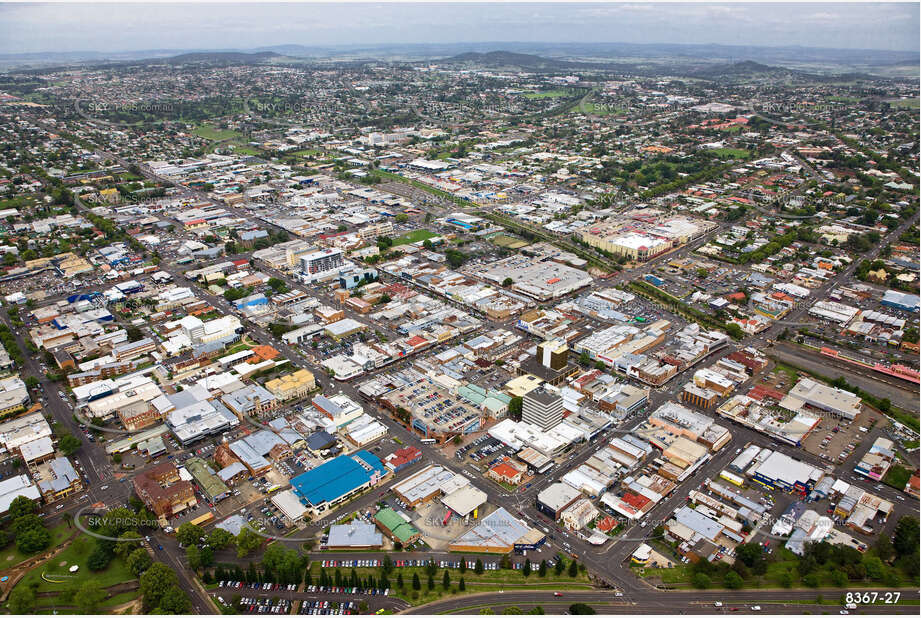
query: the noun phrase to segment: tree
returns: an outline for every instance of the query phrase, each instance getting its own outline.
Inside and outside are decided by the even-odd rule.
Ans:
[[[151,566],[153,561],[146,549],[142,548],[138,548],[128,555],[126,562],[127,568],[137,577],[138,577]]]
[[[433,590],[435,587],[435,583],[433,574],[429,574],[427,580],[427,586],[428,590]]]
[[[421,584],[420,579],[418,575],[418,573],[414,573],[413,576],[412,582],[412,586],[413,590],[417,590],[417,591],[421,589]]]
[[[405,223],[409,220],[409,216],[405,213],[398,213],[395,217],[396,222],[399,223]]]
[[[50,545],[51,539],[50,533],[43,527],[32,527],[16,534],[16,545],[18,550],[24,554],[29,554],[36,553],[45,549]]]
[[[578,574],[578,564],[576,560],[572,560],[569,565],[568,572],[569,577],[576,577]]]
[[[97,539],[96,547],[87,558],[87,567],[92,571],[101,571],[106,569],[109,565],[114,557],[114,554],[107,546],[100,542],[101,540]]]
[[[465,573],[467,569],[467,563],[466,558],[462,556],[460,560],[460,563],[459,570],[461,574]]]
[[[482,574],[484,571],[484,567],[481,559],[477,558],[475,563],[474,572],[478,575]]]
[[[221,528],[214,528],[207,537],[207,543],[213,550],[218,550],[226,548],[234,542],[234,536],[228,531]]]
[[[737,560],[740,560],[744,565],[752,570],[756,574],[762,575],[766,572],[767,566],[764,557],[764,551],[762,547],[759,543],[747,543],[736,547],[737,556]]]
[[[160,606],[161,602],[166,594],[174,587],[178,585],[178,577],[176,573],[165,564],[160,562],[155,562],[139,577],[139,589],[143,602],[143,606],[147,612]]]
[[[733,590],[740,589],[743,585],[743,581],[740,575],[734,570],[729,570],[726,574],[724,578],[724,584],[726,588]]]
[[[458,589],[459,591],[463,591],[466,589],[465,578],[461,577],[458,583]]]
[[[95,613],[100,603],[107,597],[107,593],[92,579],[84,583],[74,596],[73,600],[79,609],[81,614],[91,614]]]
[[[240,559],[255,550],[261,545],[263,539],[248,527],[244,527],[236,537],[237,554]]]
[[[161,614],[168,614],[175,615],[188,613],[191,605],[186,594],[177,584],[172,584],[165,592],[162,597],[159,605],[154,609],[152,613]]]
[[[523,614],[522,610],[516,606],[510,606],[503,609],[502,614],[505,615],[519,615]]]
[[[538,571],[538,575],[541,577],[545,577],[547,573],[547,565],[546,560],[541,560]]]
[[[176,538],[181,545],[188,546],[200,544],[200,540],[204,535],[202,529],[198,526],[192,523],[186,522],[179,526],[176,532]]]
[[[485,607],[480,609],[479,614],[482,615],[492,615],[495,613],[492,608],[488,607]]]
[[[445,569],[442,581],[442,586],[444,590],[448,590],[450,587],[450,575],[447,569]]]
[[[200,550],[198,546],[193,544],[186,547],[185,552],[188,567],[193,571],[197,571],[202,566],[201,559]]]
[[[73,454],[82,445],[82,441],[69,433],[65,433],[60,438],[58,444],[59,449],[64,455],[69,456]]]
[[[915,517],[906,515],[901,518],[896,526],[893,537],[893,546],[897,555],[900,556],[909,555],[918,551],[919,543],[919,520]]]
[[[545,613],[543,608],[539,605],[537,605],[527,612],[528,614],[537,615],[542,615]]]
[[[37,508],[35,502],[25,496],[17,496],[10,504],[8,511],[8,515],[11,520],[15,522],[21,516],[34,514]]]
[[[569,606],[569,613],[575,615],[592,615],[596,614],[595,610],[591,607],[583,603],[576,603]]]
[[[779,580],[780,585],[784,588],[788,588],[792,587],[793,582],[793,578],[792,574],[790,570],[786,570],[781,573]]]
[[[557,559],[554,566],[555,575],[560,576],[565,569],[565,565],[562,559]]]
[[[287,290],[287,286],[285,282],[281,279],[274,277],[268,279],[266,284],[276,293],[282,293]]]
[[[532,567],[531,569],[531,564],[530,559],[526,559],[524,564],[523,567],[522,572],[523,576],[527,578],[531,573]]]
[[[694,587],[700,589],[706,589],[710,587],[711,582],[710,578],[706,575],[702,573],[696,573],[693,577],[691,582]]]
[[[512,278],[508,277],[502,281],[502,287],[507,288],[508,288],[513,285],[514,282]]]
[[[514,420],[520,420],[522,412],[523,398],[516,396],[517,397],[512,397],[508,405],[508,413],[510,417]]]
[[[125,558],[136,549],[140,547],[141,535],[134,531],[127,531],[117,538],[120,540],[115,545],[113,549],[115,555],[121,558]]]
[[[31,587],[26,585],[19,585],[13,589],[9,596],[8,605],[12,614],[21,615],[30,614],[34,613],[36,602],[35,590]]]

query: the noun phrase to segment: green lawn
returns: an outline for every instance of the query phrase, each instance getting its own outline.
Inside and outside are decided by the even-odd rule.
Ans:
[[[218,129],[210,125],[200,125],[194,130],[194,134],[205,139],[218,141],[230,139],[243,136],[239,132],[226,129]]]
[[[526,246],[529,244],[527,241],[504,234],[499,234],[489,239],[498,246],[511,249],[518,249]]]
[[[569,92],[565,90],[556,89],[552,90],[539,92],[530,92],[523,95],[525,98],[533,100],[535,99],[562,98],[570,96]]]
[[[33,583],[37,584],[37,592],[59,592],[72,587],[78,587],[91,579],[104,588],[122,582],[136,579],[121,559],[115,558],[106,570],[98,572],[90,571],[86,563],[95,545],[95,539],[85,535],[79,535],[64,551],[45,563],[27,573],[16,586],[27,586]],[[42,578],[43,573],[51,579],[60,579],[62,583],[52,583]],[[70,573],[69,568],[73,565],[79,565],[79,570],[75,573]]]
[[[240,143],[235,141],[231,143],[232,148],[233,146],[234,153],[245,155],[254,156],[259,156],[263,154],[260,150],[247,144]]]
[[[37,554],[24,554],[16,548],[15,541],[0,553],[0,569],[7,569],[36,555]],[[76,531],[63,522],[49,530],[52,537],[49,548],[54,548],[62,543]]]
[[[393,246],[397,246],[419,242],[439,236],[439,234],[423,229],[417,229],[395,238],[394,239]]]
[[[731,148],[717,148],[710,151],[722,159],[729,158],[744,159],[748,159],[750,155],[749,151],[745,149]]]
[[[883,482],[901,491],[904,489],[911,475],[911,472],[902,466],[896,464],[891,467],[883,478]]]
[[[900,99],[892,100],[888,101],[891,107],[899,109],[919,109],[919,99],[915,98],[913,99]]]

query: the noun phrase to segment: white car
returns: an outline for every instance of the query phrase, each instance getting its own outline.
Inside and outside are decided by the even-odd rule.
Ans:
[[[714,604],[714,607],[719,608],[723,606],[723,603],[718,601],[717,600]]]

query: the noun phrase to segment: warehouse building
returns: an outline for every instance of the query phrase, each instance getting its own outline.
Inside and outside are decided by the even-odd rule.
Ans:
[[[379,550],[383,545],[383,536],[376,528],[374,524],[358,521],[345,524],[338,524],[330,526],[327,545],[327,550],[365,550],[372,549]]]
[[[747,470],[746,474],[755,481],[771,489],[779,489],[789,492],[803,495],[809,492],[824,475],[822,470],[804,462],[796,460],[780,452],[765,449],[756,457],[758,461]]]
[[[780,407],[795,412],[805,409],[813,408],[821,410],[852,420],[861,412],[861,399],[855,394],[845,390],[831,387],[808,378],[802,378],[779,403]]]
[[[538,510],[557,520],[562,512],[578,500],[583,497],[581,491],[566,483],[558,482],[549,486],[540,492],[537,497],[536,506]]]
[[[528,526],[514,517],[502,507],[482,519],[477,525],[454,540],[449,546],[449,551],[455,552],[508,554],[514,551],[518,552],[537,549],[545,542],[546,536],[541,532]]]

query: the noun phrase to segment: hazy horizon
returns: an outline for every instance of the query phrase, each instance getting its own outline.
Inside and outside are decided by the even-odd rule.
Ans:
[[[83,52],[120,53],[152,50],[247,49],[280,45],[327,46],[423,44],[552,43],[714,44],[734,46],[835,48],[919,52],[919,5],[915,3],[848,4],[844,3],[727,4],[612,3],[596,4],[537,3],[475,4],[440,3],[218,4],[0,4],[0,54]]]

